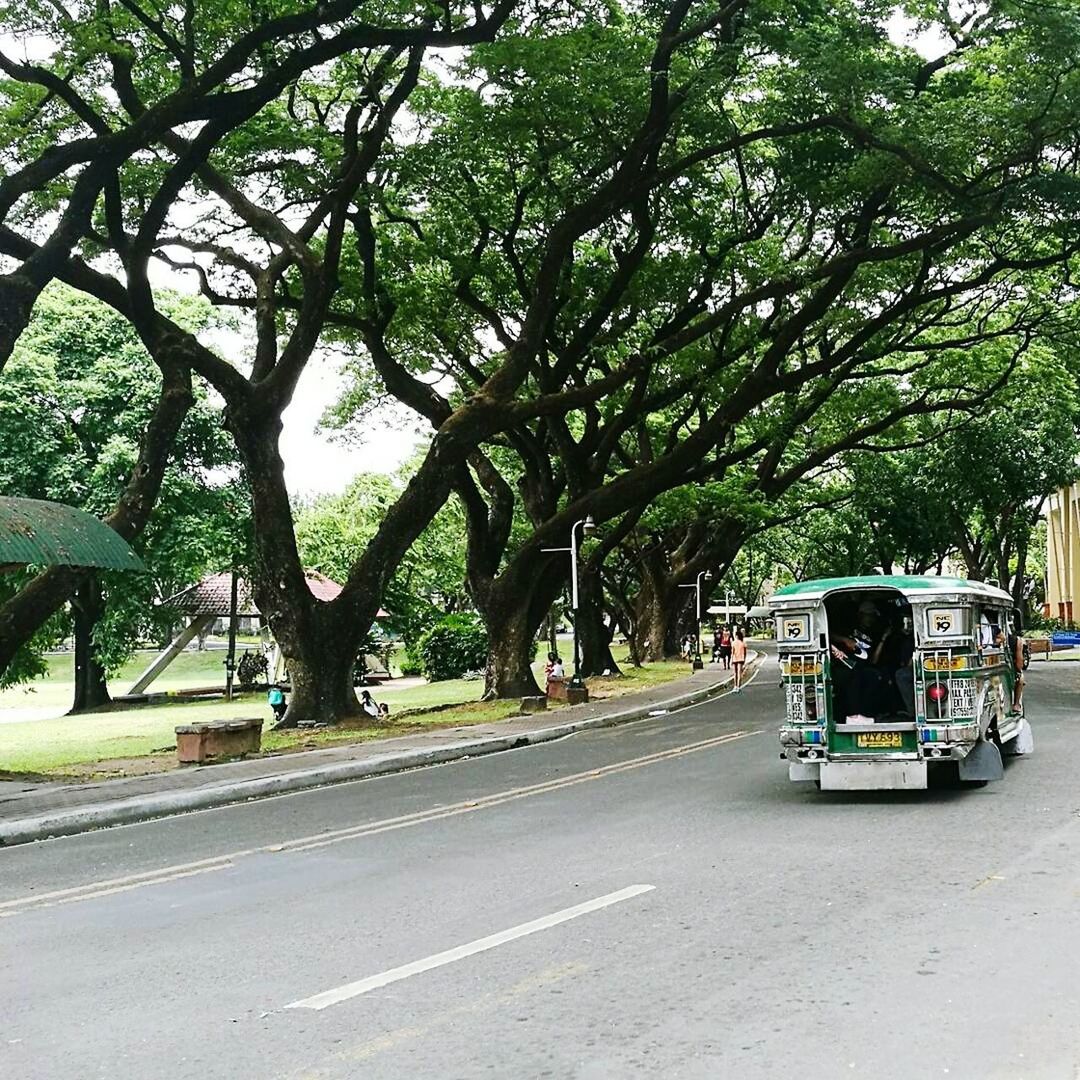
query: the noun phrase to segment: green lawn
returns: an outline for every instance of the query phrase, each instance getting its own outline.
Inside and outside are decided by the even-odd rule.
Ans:
[[[146,768],[164,768],[173,762],[174,728],[180,724],[208,720],[260,716],[269,722],[270,714],[263,691],[244,696],[230,703],[219,699],[136,706],[73,717],[60,715],[42,719],[3,720],[6,709],[10,718],[29,708],[63,710],[69,706],[72,694],[72,656],[64,655],[51,658],[49,678],[37,681],[32,689],[18,688],[0,692],[0,773],[75,773],[89,776],[92,763],[128,758],[155,757]],[[266,730],[263,741],[264,750],[275,751],[392,736],[426,728],[488,723],[517,713],[518,701],[478,702],[484,685],[479,681],[454,680],[405,688],[373,687],[373,697],[392,708],[390,727],[276,733]],[[592,697],[601,698],[643,689],[689,674],[686,663],[667,661],[636,669],[627,667],[622,678],[590,679]],[[183,653],[153,690],[179,689],[220,683],[222,652]],[[111,685],[115,692],[125,690],[149,660],[143,655],[127,665]],[[455,706],[417,715],[401,716],[402,710],[431,709],[440,706]],[[616,650],[616,658],[622,662],[626,649]]]

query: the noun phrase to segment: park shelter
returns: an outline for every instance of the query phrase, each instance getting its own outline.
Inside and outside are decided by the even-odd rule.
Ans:
[[[206,576],[202,580],[164,600],[162,606],[170,608],[187,617],[187,625],[166,649],[161,652],[139,677],[127,693],[131,695],[141,694],[160,676],[193,639],[207,632],[219,618],[256,617],[260,616],[249,582],[238,574],[236,578],[236,610],[232,611],[232,593],[233,575],[230,570]],[[318,600],[330,602],[342,592],[342,586],[317,571],[306,571],[305,576],[309,590]],[[278,681],[282,664],[281,648],[274,642],[269,666],[271,681]],[[380,609],[377,617],[386,617],[388,613]]]
[[[145,568],[141,560],[117,532],[86,511],[60,503],[11,497],[0,497],[0,571],[26,565],[53,565],[120,570],[140,570]]]
[[[1080,611],[1076,589],[1080,584],[1080,483],[1074,483],[1050,495],[1047,504],[1047,588],[1046,595],[1049,617],[1059,619],[1070,626],[1075,622]]]

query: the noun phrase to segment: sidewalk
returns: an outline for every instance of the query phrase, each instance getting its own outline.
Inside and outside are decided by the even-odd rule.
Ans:
[[[84,784],[0,782],[0,847],[95,829],[457,760],[558,739],[582,730],[628,722],[700,702],[721,691],[730,681],[732,673],[707,669],[640,693],[487,724],[430,731],[397,738],[172,771]],[[748,675],[762,656],[760,652],[748,664]]]

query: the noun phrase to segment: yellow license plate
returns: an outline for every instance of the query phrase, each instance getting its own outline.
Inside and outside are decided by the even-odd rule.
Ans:
[[[856,748],[899,749],[903,747],[901,732],[876,732],[876,733],[856,734]]]

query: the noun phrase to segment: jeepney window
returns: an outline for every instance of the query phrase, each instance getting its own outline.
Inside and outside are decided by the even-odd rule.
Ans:
[[[998,609],[990,608],[984,608],[980,613],[979,618],[976,642],[979,649],[990,649],[1001,646],[1005,640],[1006,624],[1004,612]]]

